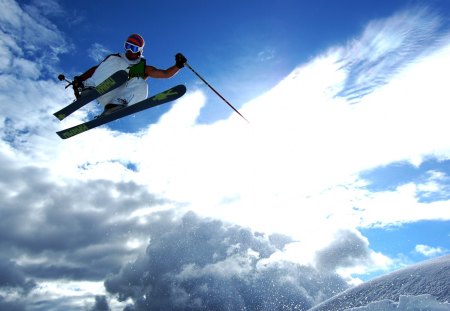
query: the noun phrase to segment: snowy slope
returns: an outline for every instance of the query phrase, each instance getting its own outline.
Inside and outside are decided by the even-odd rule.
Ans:
[[[326,301],[309,310],[311,311],[333,311],[356,310],[360,311],[379,310],[450,310],[450,287],[450,255],[435,259],[431,260],[409,267],[400,270],[378,278],[350,289]]]

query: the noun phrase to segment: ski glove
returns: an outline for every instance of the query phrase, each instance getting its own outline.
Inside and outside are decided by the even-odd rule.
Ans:
[[[181,53],[177,53],[175,56],[176,63],[176,67],[181,69],[182,67],[183,69],[184,65],[187,61],[186,57],[182,54]]]
[[[78,99],[80,96],[80,94],[84,87],[84,83],[83,82],[79,76],[75,76],[73,79],[72,85],[74,92],[75,97]]]
[[[84,86],[83,82],[79,76],[75,76],[73,79],[73,87],[76,88],[83,88]]]

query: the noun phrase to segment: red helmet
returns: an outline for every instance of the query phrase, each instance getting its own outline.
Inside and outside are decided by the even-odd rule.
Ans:
[[[131,34],[127,39],[125,42],[125,50],[129,50],[134,53],[142,52],[140,53],[142,53],[145,42],[143,38],[138,34]]]

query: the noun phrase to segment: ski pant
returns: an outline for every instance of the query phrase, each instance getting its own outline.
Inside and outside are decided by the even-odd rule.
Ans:
[[[146,80],[144,79],[136,77],[129,80],[124,84],[114,90],[107,93],[96,100],[104,106],[110,103],[115,104],[123,104],[124,100],[129,106],[147,98],[148,94],[148,86]],[[98,85],[103,81],[119,70],[124,70],[128,71],[129,64],[119,56],[110,56],[97,67],[92,77],[85,81],[85,86],[90,86],[94,87]]]

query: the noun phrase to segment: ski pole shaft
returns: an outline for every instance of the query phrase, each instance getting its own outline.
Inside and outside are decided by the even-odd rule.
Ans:
[[[216,90],[201,76],[186,62],[184,65],[186,66],[199,78],[215,93],[238,114],[247,122],[250,123],[234,106],[230,103]]]

